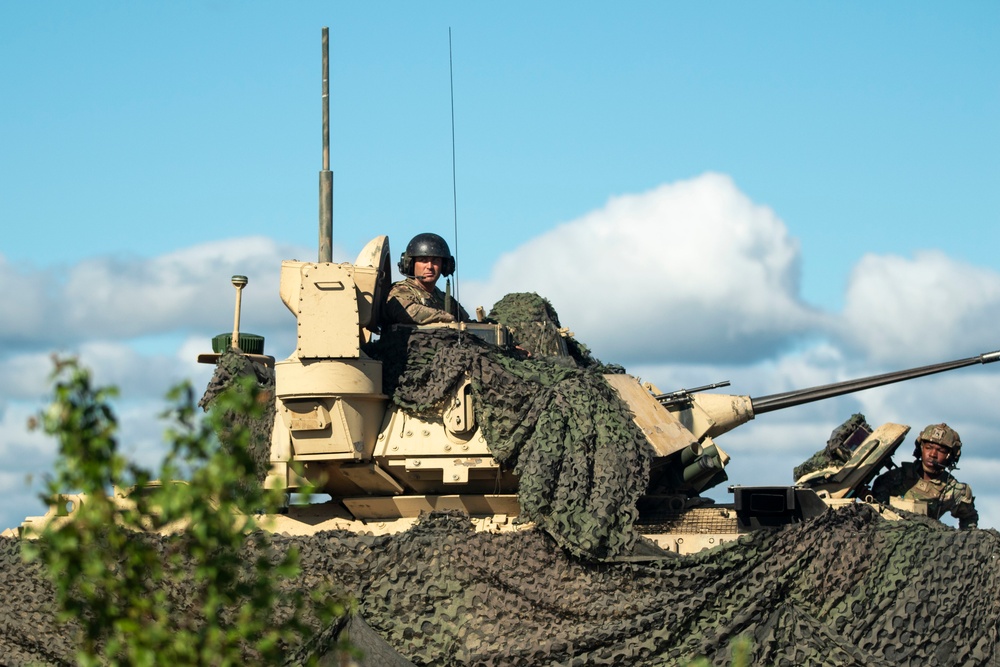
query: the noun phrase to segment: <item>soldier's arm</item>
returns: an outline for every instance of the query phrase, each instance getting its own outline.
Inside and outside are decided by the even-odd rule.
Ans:
[[[407,305],[405,310],[411,321],[416,324],[426,324],[448,322],[455,322],[454,316],[442,310],[414,302]]]
[[[454,317],[438,308],[424,305],[421,298],[415,293],[416,288],[404,281],[393,285],[383,309],[384,321],[388,324],[425,324],[454,321]]]
[[[382,313],[383,318],[386,324],[409,324],[413,323],[408,313],[403,299],[398,296],[390,294],[383,308]]]
[[[978,528],[978,522],[979,516],[974,503],[974,498],[968,485],[965,486],[964,492],[955,507],[951,512],[952,516],[959,520],[959,528],[963,530]]]
[[[449,314],[438,309],[424,305],[414,300],[407,299],[403,296],[392,296],[387,301],[383,311],[386,322],[390,324],[426,324],[442,322],[452,322],[456,319]]]

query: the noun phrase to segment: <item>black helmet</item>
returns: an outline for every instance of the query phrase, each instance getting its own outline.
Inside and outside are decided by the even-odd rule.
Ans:
[[[412,238],[402,254],[397,267],[403,275],[410,277],[414,276],[413,262],[415,257],[439,257],[443,259],[441,275],[447,277],[454,273],[456,263],[447,243],[441,236],[433,233],[421,233]]]

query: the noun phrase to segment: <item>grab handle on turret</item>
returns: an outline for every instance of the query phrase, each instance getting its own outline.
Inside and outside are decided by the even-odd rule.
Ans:
[[[1000,350],[972,357],[852,380],[755,398],[751,398],[752,408],[755,415],[825,399],[906,380],[956,369],[977,364],[987,364],[1000,360]]]

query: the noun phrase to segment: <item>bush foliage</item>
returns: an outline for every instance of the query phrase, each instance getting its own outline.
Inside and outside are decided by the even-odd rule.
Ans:
[[[199,419],[190,385],[181,385],[170,391],[165,438],[170,449],[157,476],[128,461],[119,453],[117,439],[118,422],[108,402],[118,394],[114,387],[94,388],[89,372],[72,360],[57,360],[54,375],[55,397],[35,424],[58,440],[59,452],[54,474],[47,480],[47,502],[65,508],[67,491],[85,494],[85,502],[75,503],[66,517],[49,523],[34,542],[26,542],[27,557],[41,561],[55,589],[59,618],[79,633],[78,663],[85,665],[220,665],[280,663],[310,635],[348,613],[351,602],[327,589],[306,594],[292,583],[299,572],[297,551],[275,547],[268,533],[259,529],[256,514],[277,512],[284,501],[284,493],[242,483],[254,470],[246,429],[236,424],[230,415],[258,416],[265,402],[252,378],[221,394],[206,415]]]

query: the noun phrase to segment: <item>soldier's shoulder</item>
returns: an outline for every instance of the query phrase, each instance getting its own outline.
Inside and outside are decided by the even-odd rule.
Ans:
[[[408,278],[400,281],[393,283],[389,292],[389,296],[395,296],[403,294],[412,294],[417,288]]]
[[[953,476],[948,473],[948,476],[946,488],[953,496],[966,501],[971,501],[973,497],[971,485],[959,481]]]

